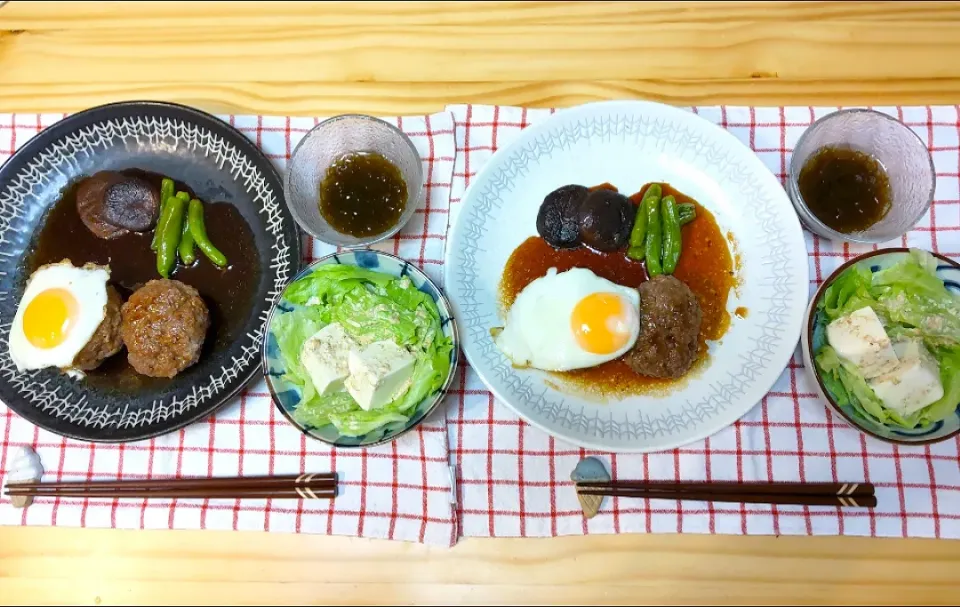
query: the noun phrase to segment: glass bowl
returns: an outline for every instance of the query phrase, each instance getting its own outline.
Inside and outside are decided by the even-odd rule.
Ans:
[[[318,124],[306,134],[293,151],[284,182],[285,196],[288,207],[299,226],[316,239],[332,245],[348,248],[362,248],[393,236],[410,220],[419,204],[423,189],[423,174],[420,156],[409,137],[395,126],[372,116],[350,114],[333,117]],[[407,187],[407,198],[404,210],[396,222],[381,233],[362,237],[357,237],[337,231],[322,216],[319,206],[320,184],[328,168],[337,160],[347,154],[357,152],[374,152],[382,155],[399,169]]]
[[[899,121],[883,113],[866,109],[851,109],[834,112],[815,121],[801,136],[794,150],[789,170],[788,193],[797,213],[808,229],[822,237],[832,240],[871,244],[886,242],[899,237],[910,230],[927,212],[933,200],[935,185],[935,171],[929,150],[915,132]],[[891,198],[890,210],[885,217],[864,231],[845,234],[836,231],[824,224],[811,212],[800,193],[798,181],[800,172],[808,158],[825,146],[846,147],[868,154],[880,163],[889,178]]]

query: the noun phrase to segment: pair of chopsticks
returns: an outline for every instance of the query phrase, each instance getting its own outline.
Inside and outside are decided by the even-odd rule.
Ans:
[[[19,496],[34,497],[122,498],[243,499],[334,499],[337,494],[337,475],[333,473],[309,474],[261,477],[163,479],[112,481],[19,482],[6,484],[6,494],[11,497]]]
[[[752,483],[718,482],[698,483],[630,481],[581,481],[576,484],[578,494],[634,498],[783,505],[828,506],[874,508],[877,504],[873,485],[869,483]]]

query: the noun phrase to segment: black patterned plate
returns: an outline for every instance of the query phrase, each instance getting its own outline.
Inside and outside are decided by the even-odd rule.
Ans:
[[[170,432],[210,415],[259,374],[264,322],[276,297],[300,267],[300,236],[283,200],[282,181],[275,167],[254,144],[233,127],[208,114],[184,106],[154,102],[126,102],[97,107],[66,118],[33,138],[0,167],[0,399],[23,418],[52,432],[81,440],[118,442],[142,439]],[[13,320],[31,270],[36,266],[42,230],[57,214],[57,205],[72,183],[99,170],[132,170],[168,175],[189,188],[199,198],[247,225],[248,265],[256,270],[230,301],[229,321],[216,302],[210,306],[213,323],[199,361],[170,380],[135,378],[117,382],[110,372],[124,373],[125,351],[84,379],[73,379],[56,370],[17,372],[7,346]],[[172,276],[196,287],[209,303],[205,281],[187,271]],[[138,237],[147,250],[133,252],[149,259],[149,238]],[[75,265],[94,260],[84,259],[81,253],[69,255]],[[61,245],[56,253],[69,252],[70,245]],[[219,227],[208,222],[211,238]],[[125,262],[113,253],[111,263]]]

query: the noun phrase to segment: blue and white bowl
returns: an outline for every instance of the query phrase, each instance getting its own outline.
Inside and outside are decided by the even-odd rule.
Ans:
[[[810,301],[803,337],[801,341],[805,368],[814,382],[818,393],[825,400],[850,424],[865,433],[881,440],[902,445],[925,445],[949,439],[960,433],[960,402],[953,415],[928,427],[909,430],[890,428],[861,415],[851,406],[840,406],[826,388],[813,362],[812,356],[826,341],[825,331],[827,322],[822,313],[817,311],[817,306],[826,288],[844,271],[854,265],[867,268],[874,272],[887,268],[904,259],[910,253],[908,248],[888,248],[871,252],[853,259],[839,267],[821,286]],[[942,279],[949,290],[960,294],[960,264],[934,253],[938,261],[937,275]]]
[[[330,264],[341,264],[357,266],[397,277],[408,277],[415,287],[430,296],[437,303],[444,335],[452,340],[453,346],[450,355],[450,370],[442,387],[421,401],[407,422],[394,422],[381,427],[365,435],[354,437],[342,436],[332,424],[319,427],[306,426],[296,421],[293,414],[300,400],[300,394],[297,386],[283,379],[285,368],[273,330],[273,322],[276,317],[289,311],[283,295],[274,307],[267,321],[263,350],[263,370],[273,401],[283,415],[295,426],[309,436],[337,447],[368,447],[390,442],[418,425],[431,414],[446,394],[457,368],[460,345],[457,328],[448,301],[436,284],[417,267],[396,256],[375,250],[356,250],[332,254],[317,260],[302,270],[288,285],[307,275],[320,266]]]

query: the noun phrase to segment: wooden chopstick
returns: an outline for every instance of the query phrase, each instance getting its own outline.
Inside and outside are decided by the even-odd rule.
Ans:
[[[224,489],[218,490],[156,490],[146,491],[80,490],[53,490],[8,491],[7,495],[14,496],[77,498],[138,499],[172,498],[189,499],[334,499],[337,494],[336,488],[331,487],[314,489],[309,487],[300,487],[295,489],[251,490]]]
[[[716,494],[794,495],[825,496],[867,496],[874,495],[875,489],[872,483],[773,483],[703,482],[688,483],[678,482],[639,481],[584,481],[576,483],[578,489],[609,489],[613,490],[632,489],[650,492],[692,492]]]
[[[786,505],[831,506],[874,508],[877,504],[876,497],[871,495],[842,496],[834,495],[750,493],[728,493],[704,491],[650,491],[643,489],[583,488],[577,490],[580,495],[599,495],[616,497],[717,502]]]
[[[115,480],[109,481],[70,481],[42,482],[38,481],[20,482],[10,485],[19,488],[84,489],[110,489],[127,490],[195,488],[262,487],[278,487],[308,484],[312,486],[325,484],[336,485],[337,477],[332,473],[317,473],[313,474],[287,475],[262,477],[202,478],[150,479]]]
[[[323,473],[267,477],[247,477],[204,479],[200,478],[182,479],[143,479],[124,481],[77,481],[8,483],[5,492],[9,496],[104,498],[128,498],[241,499],[262,499],[266,498],[287,499],[334,499],[337,494],[337,478],[335,474]]]

